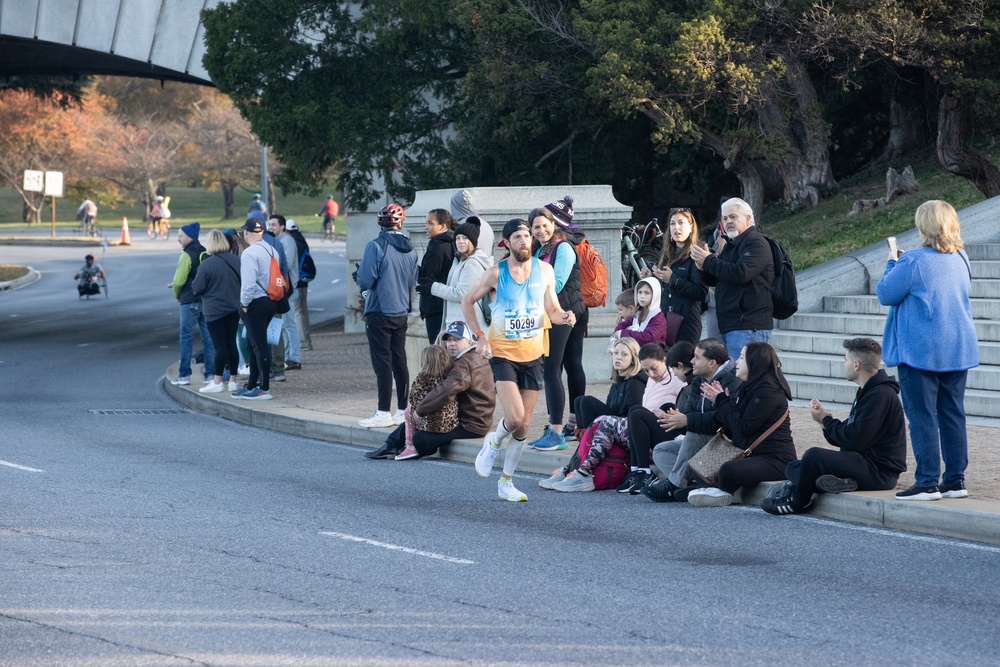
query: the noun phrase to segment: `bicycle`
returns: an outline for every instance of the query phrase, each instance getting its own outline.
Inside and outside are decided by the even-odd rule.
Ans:
[[[95,217],[86,216],[81,220],[81,224],[79,231],[86,236],[98,238],[102,236],[102,231]]]
[[[644,226],[633,223],[627,223],[622,229],[622,258],[621,262],[622,284],[622,290],[634,288],[641,278],[642,269],[651,269],[659,263],[660,251],[656,249],[655,242],[662,237],[662,232],[659,227],[658,220],[654,218]]]
[[[154,240],[158,237],[164,240],[168,239],[170,235],[170,231],[171,227],[168,219],[162,218],[164,219],[152,219],[147,226],[147,234],[150,240]]]
[[[337,240],[336,219],[331,217],[332,218],[324,218],[322,229],[322,240],[327,241],[336,242]]]

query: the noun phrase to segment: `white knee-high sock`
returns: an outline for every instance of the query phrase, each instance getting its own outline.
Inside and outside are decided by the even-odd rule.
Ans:
[[[527,439],[520,439],[512,438],[506,448],[503,465],[503,475],[507,477],[511,477],[515,471]]]
[[[512,431],[508,429],[503,419],[501,419],[494,436],[494,442],[498,447],[502,445],[505,440],[512,435]]]

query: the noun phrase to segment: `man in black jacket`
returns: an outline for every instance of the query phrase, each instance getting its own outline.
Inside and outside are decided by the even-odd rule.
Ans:
[[[866,338],[844,340],[845,354],[845,376],[860,386],[846,422],[832,417],[816,398],[810,402],[811,417],[822,425],[825,439],[841,451],[818,448],[807,449],[801,460],[790,462],[786,469],[786,476],[790,482],[779,496],[765,498],[761,507],[769,513],[778,515],[803,512],[810,510],[814,491],[836,493],[859,490],[889,490],[895,487],[900,473],[906,470],[906,440],[903,409],[899,397],[899,386],[896,380],[878,368],[881,362],[881,347],[876,341]]]
[[[691,246],[691,256],[702,273],[705,284],[715,286],[716,310],[719,329],[729,351],[738,356],[748,341],[769,342],[773,325],[773,306],[771,298],[771,287],[774,277],[774,264],[769,242],[756,228],[752,208],[743,199],[733,198],[723,202],[721,222],[727,241],[718,257],[699,245]]]
[[[432,345],[441,329],[444,309],[444,299],[431,295],[431,285],[436,282],[447,283],[448,276],[454,257],[454,237],[449,223],[454,222],[449,212],[443,209],[434,209],[428,213],[425,222],[425,229],[429,240],[420,265],[417,289],[419,296],[419,310],[421,318],[424,319],[429,341]]]
[[[301,350],[312,350],[311,334],[307,300],[309,283],[315,276],[315,265],[311,257],[308,243],[299,229],[296,221],[289,218],[286,222],[286,231],[295,241],[298,253],[299,263],[299,279],[295,286],[295,291],[298,296],[294,301],[294,309],[296,322],[301,343]],[[312,270],[312,274],[305,271],[307,263]]]
[[[697,344],[691,363],[694,376],[688,395],[687,405],[678,410],[670,410],[659,422],[663,430],[686,429],[685,434],[673,440],[657,444],[652,453],[653,462],[667,478],[644,486],[643,494],[656,501],[675,501],[674,492],[687,486],[687,468],[689,460],[706,445],[719,428],[719,424],[714,420],[715,404],[702,396],[701,385],[717,380],[732,396],[743,382],[735,376],[735,362],[729,358],[727,346],[719,339],[704,339]]]

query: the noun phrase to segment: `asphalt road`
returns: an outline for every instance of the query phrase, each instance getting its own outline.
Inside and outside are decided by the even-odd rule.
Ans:
[[[357,449],[256,430],[202,415],[181,412],[156,386],[165,367],[176,359],[176,306],[166,287],[178,255],[175,241],[107,251],[111,298],[79,302],[71,276],[81,263],[78,250],[0,246],[0,263],[27,262],[44,272],[40,283],[0,296],[0,373],[5,387],[0,422],[0,665],[262,665],[766,665],[795,663],[845,665],[983,665],[1000,663],[998,548],[801,517],[771,517],[755,509],[658,505],[613,493],[559,494],[538,490],[533,477],[518,479],[530,502],[507,504],[495,498],[496,475],[481,481],[470,466],[431,460],[405,464],[363,459]],[[310,303],[333,315],[344,260],[314,243],[324,289],[310,289]]]

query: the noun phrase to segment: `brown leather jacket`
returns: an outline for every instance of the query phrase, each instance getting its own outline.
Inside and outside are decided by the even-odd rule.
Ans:
[[[415,408],[416,414],[423,416],[439,409],[450,401],[455,400],[458,406],[458,420],[461,427],[478,435],[484,435],[491,430],[496,399],[495,387],[492,372],[487,361],[478,354],[474,346],[469,348],[454,360],[452,369],[444,380],[428,392]]]

